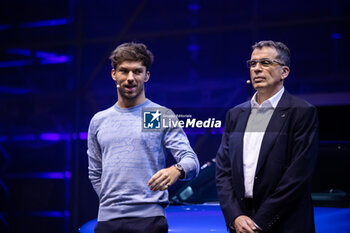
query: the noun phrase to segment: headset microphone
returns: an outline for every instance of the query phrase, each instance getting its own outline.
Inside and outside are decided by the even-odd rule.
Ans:
[[[118,84],[115,86],[118,88],[120,88],[120,85]]]
[[[252,82],[249,80],[247,80],[246,83],[249,84]]]

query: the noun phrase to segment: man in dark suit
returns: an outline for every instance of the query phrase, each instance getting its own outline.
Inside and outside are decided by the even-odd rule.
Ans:
[[[290,71],[290,52],[286,45],[280,42],[268,41],[261,41],[252,46],[251,60],[247,61],[250,70],[251,82],[256,92],[250,101],[241,104],[229,110],[227,114],[225,128],[220,147],[217,154],[217,162],[216,181],[221,208],[227,225],[231,232],[244,233],[262,232],[279,233],[309,233],[315,231],[310,185],[312,175],[316,161],[318,142],[317,129],[318,125],[317,112],[315,107],[303,100],[293,96],[284,90],[283,83]]]

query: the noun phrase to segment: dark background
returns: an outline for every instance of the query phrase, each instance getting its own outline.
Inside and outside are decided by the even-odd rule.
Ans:
[[[92,115],[116,103],[116,88],[110,76],[109,54],[119,43],[132,41],[145,43],[155,55],[155,61],[151,69],[151,77],[146,86],[146,96],[152,100],[175,110],[194,111],[199,109],[209,116],[214,115],[223,120],[227,109],[248,99],[255,91],[244,82],[250,77],[245,61],[250,58],[251,47],[256,41],[270,39],[283,42],[290,48],[292,56],[291,73],[284,85],[288,91],[307,100],[318,107],[320,123],[320,152],[313,185],[313,192],[326,192],[331,189],[349,192],[348,176],[346,172],[349,167],[349,124],[350,86],[348,57],[350,53],[350,0],[323,1],[280,1],[274,0],[266,1],[252,0],[240,1],[186,0],[167,1],[161,0],[135,1],[60,0],[42,1],[6,0],[0,2],[0,209],[0,232],[10,228],[14,232],[75,232],[79,225],[97,216],[97,198],[89,183],[87,176],[86,133]],[[215,156],[221,137],[220,131],[194,132],[187,130],[192,145],[199,157],[201,165]]]

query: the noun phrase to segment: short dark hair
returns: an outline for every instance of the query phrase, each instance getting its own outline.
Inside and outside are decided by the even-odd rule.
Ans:
[[[111,60],[111,64],[114,69],[123,62],[126,61],[141,61],[144,66],[145,66],[147,71],[148,71],[154,59],[152,52],[147,49],[147,46],[141,43],[130,42],[128,43],[124,43],[118,46],[111,54],[109,58]]]
[[[262,41],[255,43],[252,47],[252,51],[254,51],[256,49],[261,49],[264,47],[268,47],[275,48],[278,54],[276,58],[280,60],[283,64],[289,67],[290,65],[290,51],[288,47],[283,43],[270,40],[266,40],[268,41]]]

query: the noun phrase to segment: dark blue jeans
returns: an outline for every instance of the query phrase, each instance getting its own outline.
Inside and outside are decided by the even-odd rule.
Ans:
[[[98,222],[95,228],[95,233],[168,233],[168,224],[166,218],[163,216],[155,216],[157,217],[134,218],[120,218],[107,221],[102,221]]]

